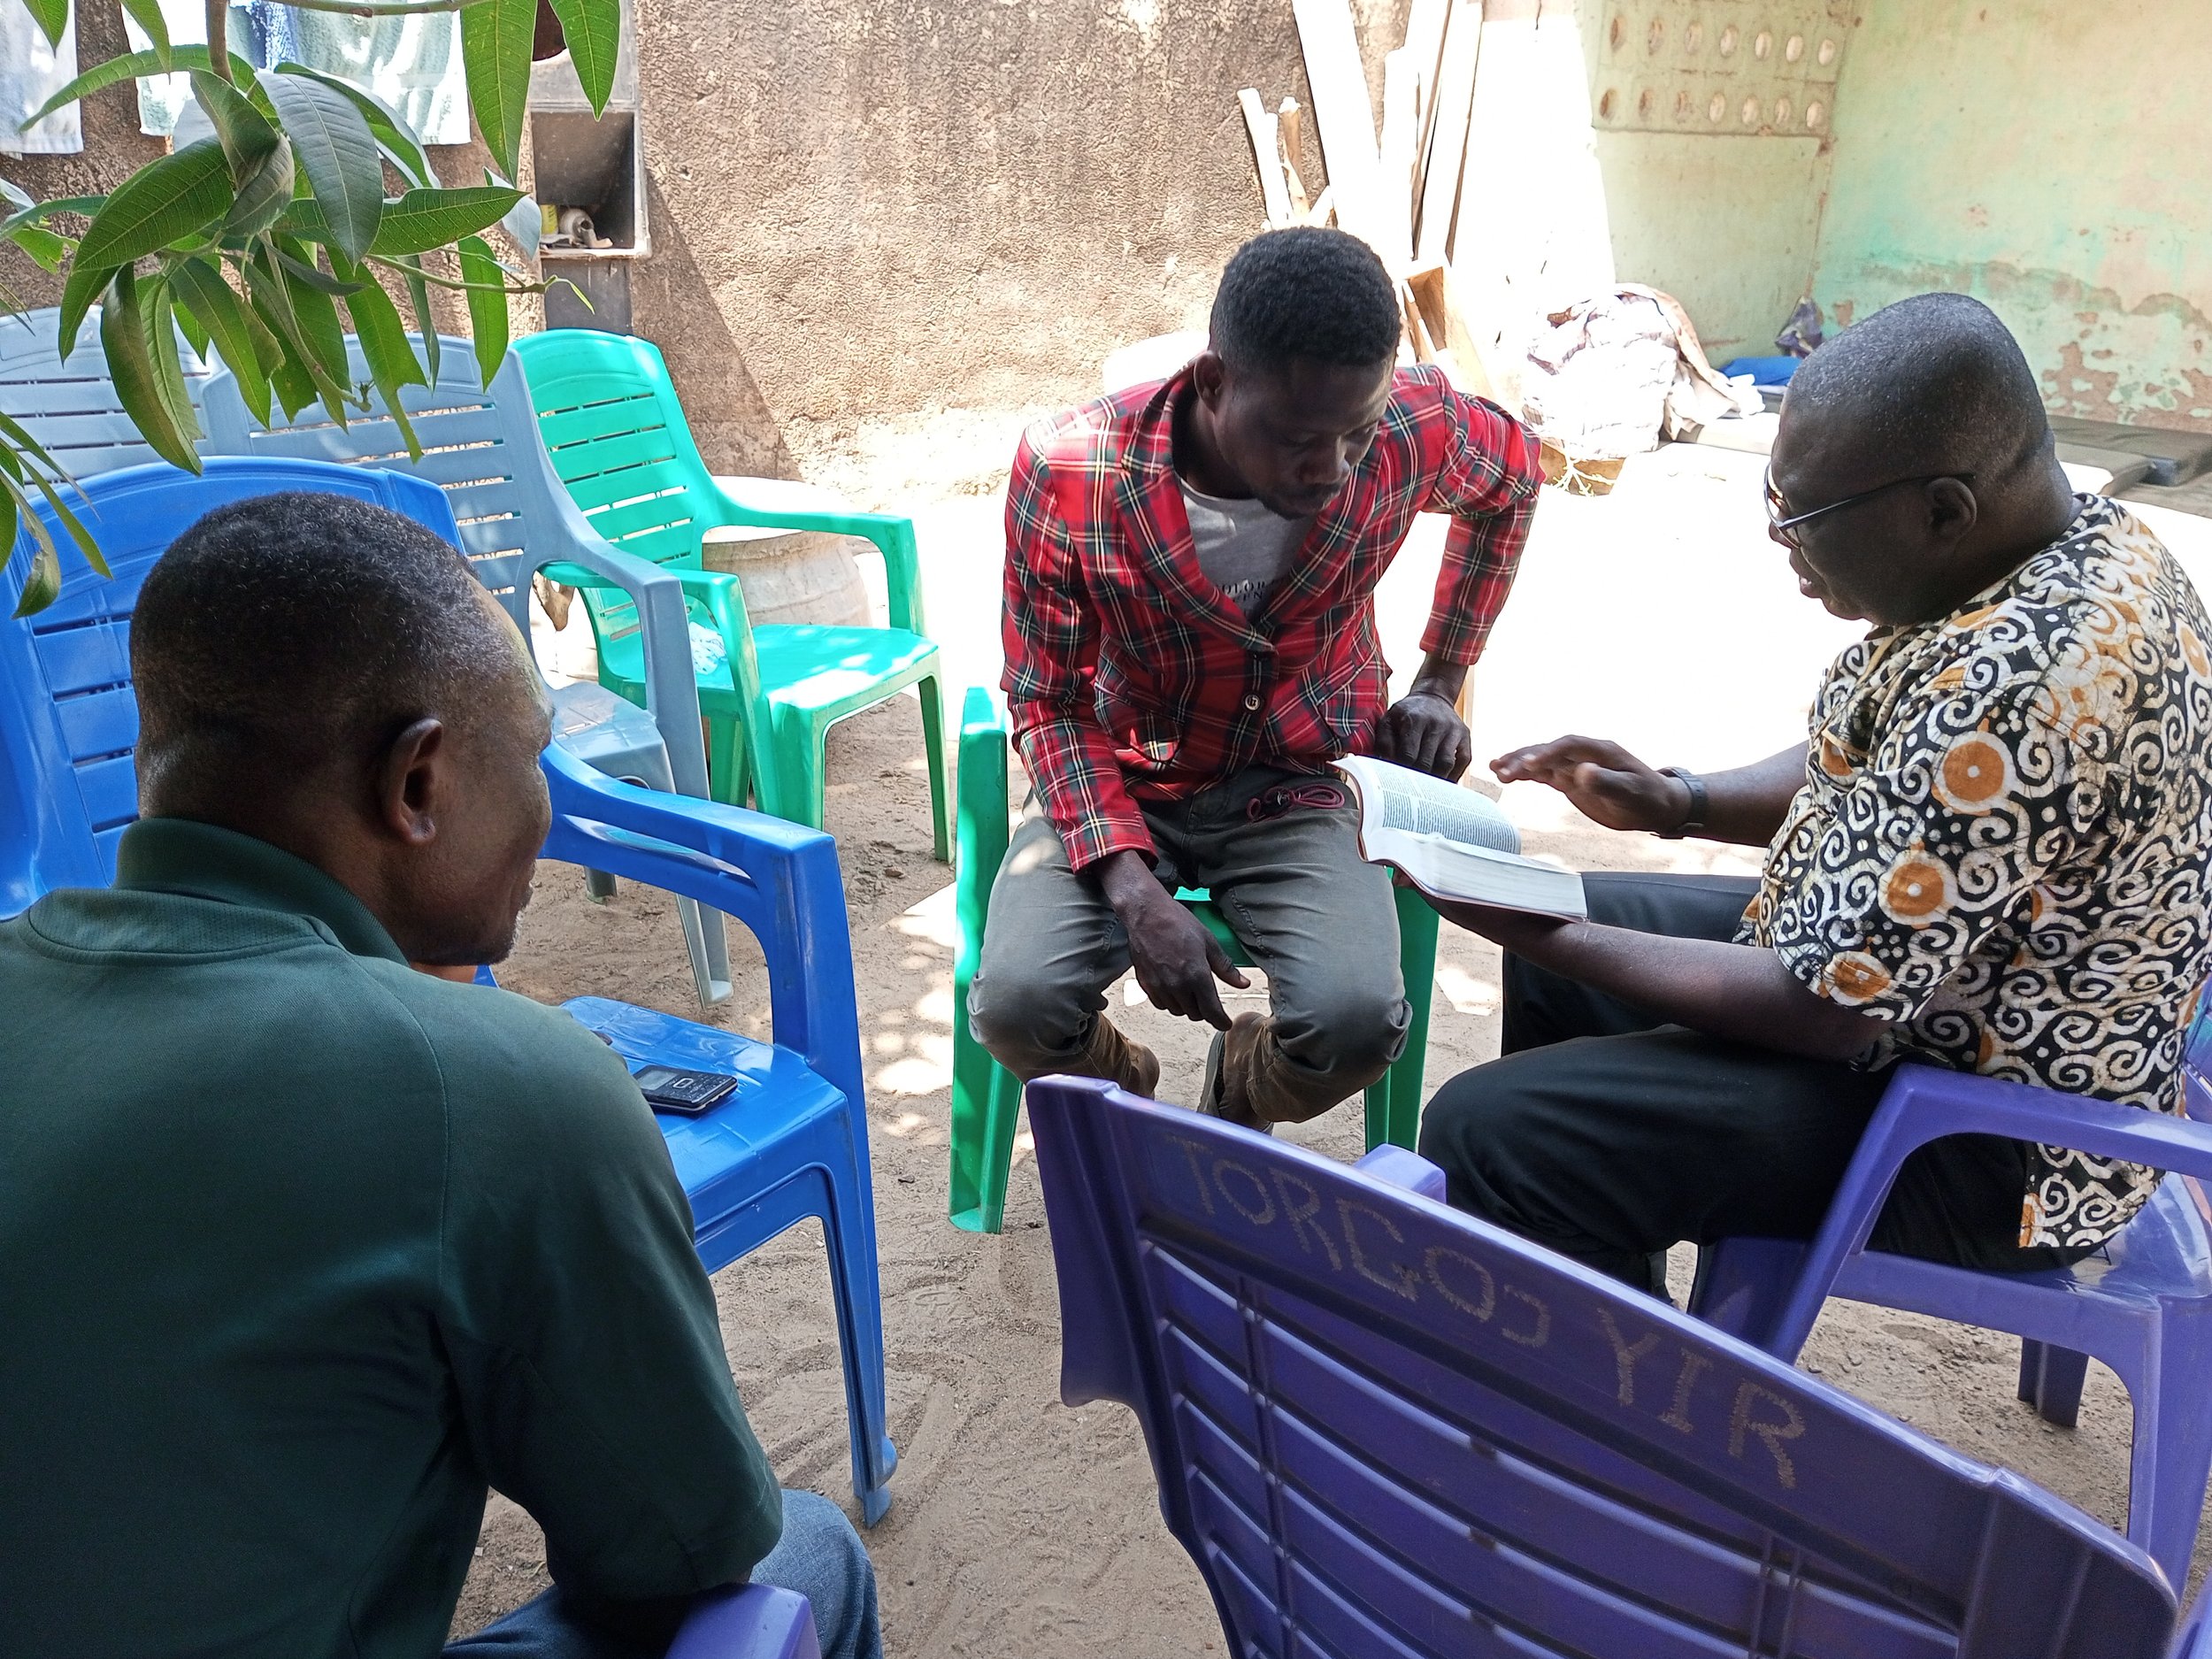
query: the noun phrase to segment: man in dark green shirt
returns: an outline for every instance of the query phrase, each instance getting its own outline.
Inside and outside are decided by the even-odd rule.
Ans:
[[[540,687],[511,626],[445,542],[383,510],[326,495],[264,496],[211,513],[149,575],[133,626],[142,818],[123,837],[114,888],[51,893],[0,932],[0,1652],[145,1659],[169,1654],[431,1659],[442,1647],[491,1485],[515,1497],[543,1526],[555,1591],[455,1651],[511,1656],[659,1655],[695,1596],[752,1575],[810,1594],[826,1654],[876,1659],[874,1593],[864,1551],[835,1505],[779,1490],[735,1395],[687,1204],[652,1116],[614,1055],[567,1017],[510,994],[450,983],[410,968],[498,960],[510,949],[549,817],[536,757],[549,729]]]

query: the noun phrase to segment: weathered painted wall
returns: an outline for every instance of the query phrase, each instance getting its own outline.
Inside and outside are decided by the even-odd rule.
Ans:
[[[1867,0],[1837,96],[1833,173],[1817,247],[1816,292],[1833,319],[1843,322],[1910,293],[1940,288],[1970,292],[1993,306],[2021,339],[2055,412],[2212,430],[2212,19],[2206,0]]]
[[[1835,151],[1839,73],[1852,53],[1852,5],[1842,0],[1581,0],[1585,54],[1590,67],[1591,117],[1617,277],[1665,289],[1683,303],[1713,359],[1771,352],[1773,337],[1809,289],[1822,209]]]

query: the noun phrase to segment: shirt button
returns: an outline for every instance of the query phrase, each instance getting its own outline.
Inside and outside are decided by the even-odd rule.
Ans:
[[[1248,694],[1242,699],[1242,706],[1248,711],[1257,711],[1261,706],[1261,698],[1256,694]]]

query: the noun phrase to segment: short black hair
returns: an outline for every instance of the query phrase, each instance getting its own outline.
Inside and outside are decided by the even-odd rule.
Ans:
[[[1832,336],[1800,366],[1786,395],[1797,415],[1816,414],[1839,423],[1850,434],[1843,447],[1855,464],[1872,473],[1974,472],[1985,483],[2008,476],[2039,454],[2051,440],[2047,417],[2035,376],[2013,334],[1988,306],[1964,294],[1932,292],[1898,301]]]
[[[141,721],[137,763],[142,795],[197,801],[248,792],[274,798],[336,760],[365,760],[426,714],[454,721],[515,672],[516,648],[482,603],[480,588],[464,557],[438,534],[386,508],[329,493],[288,492],[254,496],[209,511],[178,538],[145,579],[132,619],[130,649]]]
[[[1380,366],[1395,359],[1402,324],[1396,289],[1380,258],[1366,242],[1339,229],[1302,227],[1266,232],[1243,244],[1228,261],[1217,289],[1210,317],[1210,348],[1228,364],[1239,369],[1281,370],[1295,360],[1357,367]]]

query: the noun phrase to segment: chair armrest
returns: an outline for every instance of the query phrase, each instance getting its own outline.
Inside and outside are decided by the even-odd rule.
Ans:
[[[1414,1152],[1388,1144],[1373,1148],[1355,1162],[1352,1167],[1387,1185],[1440,1203],[1446,1202],[1446,1177],[1442,1169]]]
[[[719,499],[721,523],[735,526],[813,531],[863,538],[875,546],[884,561],[891,625],[918,634],[926,632],[919,585],[917,544],[910,517],[857,511],[841,505],[827,506],[828,492],[804,491],[805,495],[826,498],[826,505],[801,505],[800,492],[782,480],[749,479],[730,475],[712,475],[710,480]]]
[[[797,1592],[764,1585],[747,1585],[708,1593],[697,1599],[666,1655],[666,1659],[820,1659],[818,1638],[808,1601]]]
[[[1808,1336],[1847,1259],[1863,1250],[1905,1160],[1921,1146],[1952,1135],[1978,1133],[2083,1151],[2096,1156],[2212,1179],[2212,1127],[2182,1117],[1920,1064],[1898,1067],[1833,1198],[1791,1296],[1763,1347],[1777,1356],[1793,1357]]]
[[[773,1041],[795,1052],[857,1105],[864,1098],[849,932],[834,841],[825,833],[747,810],[642,788],[603,776],[555,744],[541,754],[553,820],[541,856],[580,864],[699,901],[739,920],[758,940],[767,964]]]

